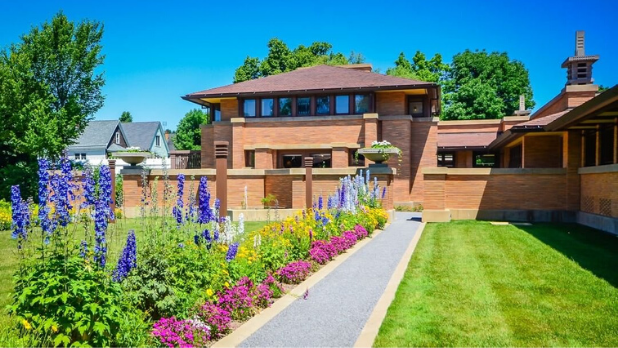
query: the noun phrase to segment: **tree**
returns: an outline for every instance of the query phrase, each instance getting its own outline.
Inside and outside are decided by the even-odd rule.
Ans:
[[[125,123],[129,123],[133,121],[132,115],[128,111],[124,111],[119,118],[120,122]]]
[[[427,60],[425,54],[419,51],[417,51],[411,62],[406,58],[404,53],[402,51],[395,63],[395,67],[387,69],[386,73],[387,75],[403,77],[423,81],[439,83],[449,69],[448,65],[442,62],[442,56],[438,53],[433,56],[430,60]]]
[[[332,44],[325,42],[315,42],[308,46],[300,45],[292,50],[282,41],[276,38],[272,38],[268,43],[268,55],[262,60],[255,57],[247,57],[242,65],[235,70],[234,83],[250,80],[277,74],[294,70],[298,68],[318,65],[322,64],[331,65],[358,64],[364,62],[364,58],[362,54],[352,51],[348,58],[341,53],[332,51]]]
[[[174,140],[174,146],[179,150],[201,150],[201,132],[200,125],[207,123],[208,118],[208,114],[199,109],[194,109],[186,113],[179,123]]]
[[[443,119],[451,120],[456,119],[494,119],[513,114],[518,108],[520,94],[526,95],[526,108],[532,108],[535,104],[527,70],[521,62],[514,60],[510,60],[507,54],[494,52],[489,54],[485,51],[467,51],[455,55],[448,71],[443,81]]]
[[[58,158],[64,149],[76,139],[103,104],[104,98],[100,88],[104,85],[103,74],[94,72],[103,62],[101,40],[104,26],[97,22],[86,21],[76,24],[71,21],[61,12],[40,27],[32,28],[29,33],[22,36],[20,43],[11,45],[0,52],[0,117],[3,121],[0,125],[0,197],[8,197],[11,184],[26,183],[21,187],[24,194],[33,196],[36,191],[36,157]]]

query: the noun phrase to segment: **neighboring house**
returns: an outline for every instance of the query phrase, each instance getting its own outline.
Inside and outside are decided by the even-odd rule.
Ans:
[[[329,178],[349,174],[357,166],[367,166],[368,162],[354,162],[354,153],[358,148],[369,147],[375,140],[387,140],[402,150],[402,159],[390,158],[389,165],[397,173],[385,182],[391,188],[386,201],[390,204],[422,205],[424,221],[447,221],[451,219],[480,218],[497,220],[542,221],[575,221],[618,234],[618,86],[599,95],[592,77],[592,66],[600,57],[585,55],[583,32],[576,32],[576,54],[561,63],[567,70],[567,81],[561,92],[532,115],[521,106],[516,115],[497,120],[441,121],[436,117],[440,112],[440,87],[435,84],[373,73],[369,65],[353,65],[344,67],[316,66],[189,94],[184,99],[210,108],[210,114],[218,115],[213,123],[202,126],[202,168],[215,168],[214,142],[229,141],[228,169],[245,169],[234,172],[241,188],[250,180],[258,195],[276,194],[282,208],[303,208],[303,172],[296,169],[304,166],[303,157],[314,157],[314,175],[322,176],[320,190],[331,190]]]
[[[142,150],[150,151],[152,153],[158,158],[169,158],[169,149],[162,126],[160,122],[132,122],[130,123],[122,123],[122,127],[129,140],[132,147],[138,147]]]
[[[101,121],[90,121],[83,132],[77,140],[75,144],[69,146],[67,150],[69,158],[80,161],[86,161],[93,165],[98,165],[105,162],[108,152],[121,151],[130,146],[123,128],[118,120],[105,120]]]

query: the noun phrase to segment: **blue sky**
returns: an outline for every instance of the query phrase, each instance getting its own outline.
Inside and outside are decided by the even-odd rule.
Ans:
[[[448,63],[453,55],[468,48],[507,52],[510,58],[522,61],[529,71],[537,107],[547,102],[561,90],[566,80],[566,71],[559,66],[565,58],[574,53],[575,30],[586,30],[586,53],[601,55],[592,72],[596,83],[611,86],[618,83],[618,27],[616,23],[617,1],[564,0],[558,1],[353,1],[257,2],[203,1],[161,2],[151,1],[94,2],[81,1],[4,1],[0,13],[0,48],[19,40],[19,36],[45,21],[61,10],[73,21],[88,19],[104,22],[103,47],[106,58],[103,68],[106,80],[103,91],[106,96],[105,106],[96,114],[96,119],[117,119],[123,111],[131,111],[135,121],[160,121],[168,123],[166,128],[175,129],[178,121],[195,105],[181,99],[180,95],[232,83],[234,71],[248,55],[262,58],[267,54],[267,41],[275,36],[281,39],[291,48],[316,41],[330,42],[334,49],[348,55],[352,50],[362,53],[370,64],[384,72],[391,65],[402,50],[410,58],[418,49],[430,56],[440,52]]]

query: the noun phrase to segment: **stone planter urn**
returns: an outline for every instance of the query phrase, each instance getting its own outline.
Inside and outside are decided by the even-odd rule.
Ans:
[[[117,152],[113,154],[113,156],[124,161],[132,166],[136,166],[136,165],[145,161],[146,159],[151,157],[151,154],[148,152]]]
[[[387,161],[392,156],[399,156],[399,150],[395,148],[363,148],[358,150],[358,154],[363,155],[367,159],[371,161],[375,162],[375,164],[382,164],[382,162]]]

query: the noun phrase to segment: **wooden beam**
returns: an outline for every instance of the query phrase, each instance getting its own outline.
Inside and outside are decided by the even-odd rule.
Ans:
[[[581,124],[599,124],[612,123],[616,122],[612,119],[608,119],[610,118],[606,119],[593,119],[582,121]]]
[[[581,163],[580,167],[584,167],[585,165],[585,134],[583,130],[581,132]]]
[[[568,158],[569,158],[568,154],[569,146],[568,148],[569,138],[569,131],[564,131],[562,139],[563,139],[562,150],[562,167],[567,169],[568,165]]]
[[[614,164],[617,164],[618,162],[618,117],[614,119]]]
[[[614,131],[614,138],[613,161],[614,164],[618,164],[618,118],[615,118]]]
[[[521,168],[525,168],[525,137],[526,136],[522,137],[521,148],[522,146],[521,155]]]
[[[597,115],[600,116],[618,116],[618,111],[606,111],[608,112],[603,112]]]
[[[599,128],[600,128],[597,124],[595,135],[596,135],[595,154],[595,166],[599,166],[600,164],[600,132]]]
[[[574,127],[569,127],[569,130],[576,130],[591,129],[595,129],[598,127],[594,126],[572,126]]]

